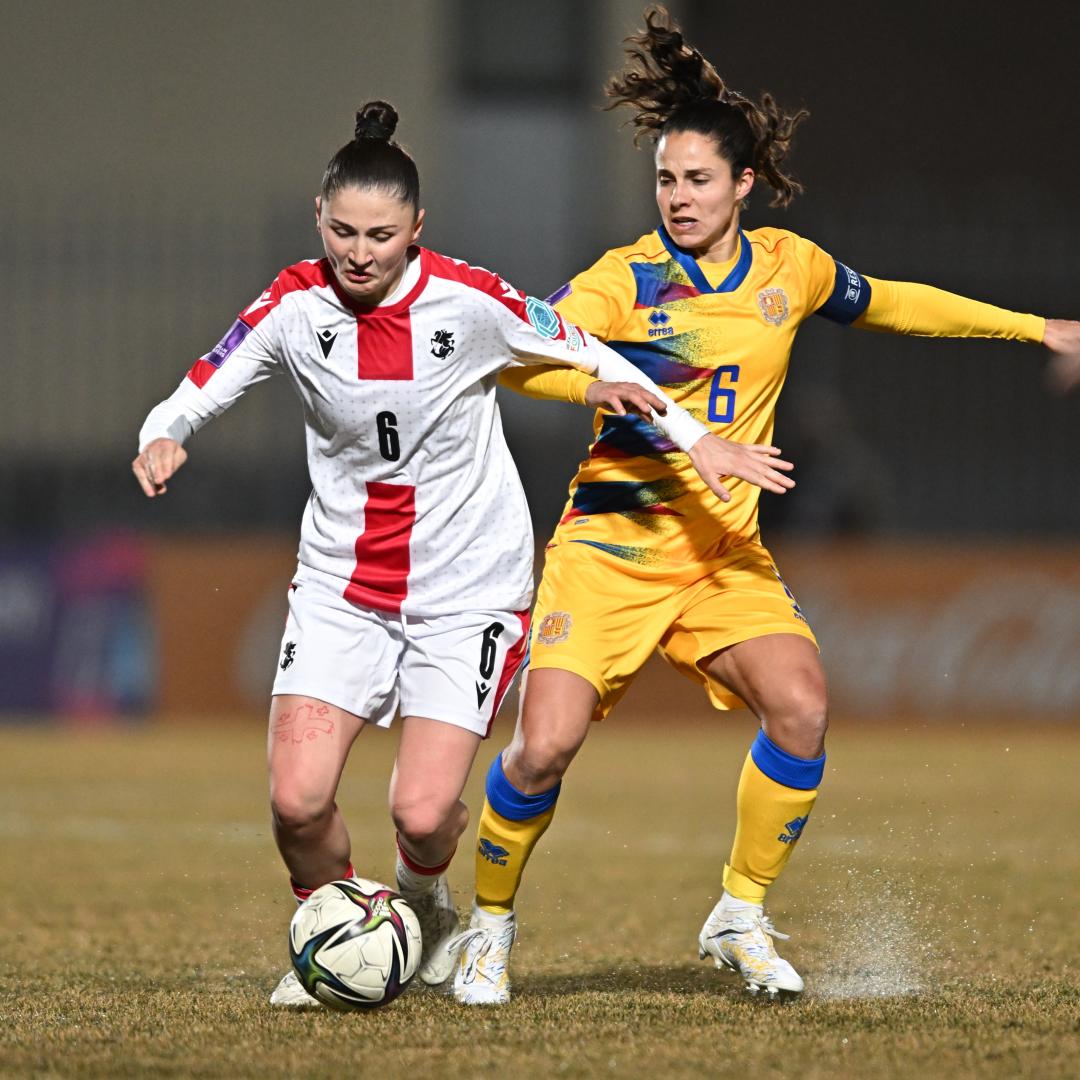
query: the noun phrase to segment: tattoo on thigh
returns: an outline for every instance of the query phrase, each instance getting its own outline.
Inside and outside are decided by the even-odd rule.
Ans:
[[[309,703],[297,707],[295,711],[284,712],[274,724],[274,736],[277,741],[298,744],[306,740],[311,741],[323,735],[332,736],[335,730],[335,723],[329,718],[330,708],[326,705],[316,705]]]

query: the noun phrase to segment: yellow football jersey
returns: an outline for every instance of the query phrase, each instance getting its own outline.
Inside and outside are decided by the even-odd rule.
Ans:
[[[771,442],[776,402],[784,382],[796,330],[805,317],[818,312],[849,323],[863,312],[871,292],[866,280],[810,242],[790,232],[769,227],[740,233],[737,253],[729,264],[700,263],[673,243],[663,227],[622,248],[612,250],[550,298],[562,315],[600,337],[654,380],[676,401],[719,435],[743,443]],[[595,440],[571,487],[570,499],[555,534],[555,542],[582,541],[642,565],[710,559],[757,535],[758,488],[735,478],[725,482],[733,498],[722,505],[696,474],[688,458],[649,423],[637,417],[618,417],[600,412],[594,422]]]
[[[565,317],[605,341],[661,386],[672,398],[720,436],[745,444],[772,442],[775,409],[798,325],[813,314],[867,329],[928,336],[987,337],[1042,342],[1046,320],[961,297],[930,286],[865,277],[830,256],[815,244],[787,230],[764,228],[740,232],[737,253],[728,264],[699,263],[660,227],[628,246],[612,250],[548,298]],[[581,541],[641,565],[670,565],[711,559],[756,536],[759,488],[734,478],[724,481],[733,498],[721,504],[700,480],[688,459],[652,425],[641,419],[598,412],[594,421],[595,439],[571,486],[569,500],[555,533],[554,542]],[[531,396],[582,401],[590,377],[566,369],[530,370],[503,383]]]

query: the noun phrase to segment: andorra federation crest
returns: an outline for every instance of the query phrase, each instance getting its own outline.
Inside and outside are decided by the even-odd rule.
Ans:
[[[757,296],[758,305],[765,320],[773,325],[780,326],[790,315],[789,301],[785,292],[782,288],[769,288],[759,292]]]
[[[572,619],[570,613],[561,611],[548,613],[541,622],[537,632],[536,639],[539,644],[552,645],[566,640],[569,635],[572,624]]]

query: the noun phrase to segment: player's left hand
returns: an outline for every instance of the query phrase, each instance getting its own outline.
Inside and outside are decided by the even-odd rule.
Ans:
[[[665,402],[639,384],[631,382],[618,382],[596,381],[590,384],[585,394],[585,404],[591,407],[604,409],[618,415],[633,413],[649,419],[653,410],[660,416],[666,415],[667,407]]]
[[[714,494],[723,502],[730,502],[731,494],[722,482],[723,478],[736,477],[775,494],[783,494],[795,486],[795,481],[785,474],[795,466],[779,456],[783,452],[775,446],[762,444],[739,444],[710,433],[698,440],[689,450],[689,457],[697,472]]]
[[[1043,345],[1053,353],[1047,367],[1047,377],[1052,390],[1062,394],[1075,391],[1080,387],[1080,321],[1047,319]]]

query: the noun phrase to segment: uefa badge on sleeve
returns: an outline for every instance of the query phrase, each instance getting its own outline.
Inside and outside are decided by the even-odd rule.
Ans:
[[[545,338],[552,339],[556,338],[560,331],[560,324],[559,319],[553,308],[547,303],[529,295],[526,299],[526,317],[538,334]]]
[[[759,292],[757,296],[758,305],[765,320],[774,325],[779,326],[788,319],[790,313],[788,297],[782,288],[769,288]]]
[[[537,630],[536,640],[540,645],[553,645],[564,641],[568,638],[572,625],[572,619],[570,613],[561,611],[548,613],[542,620]]]

